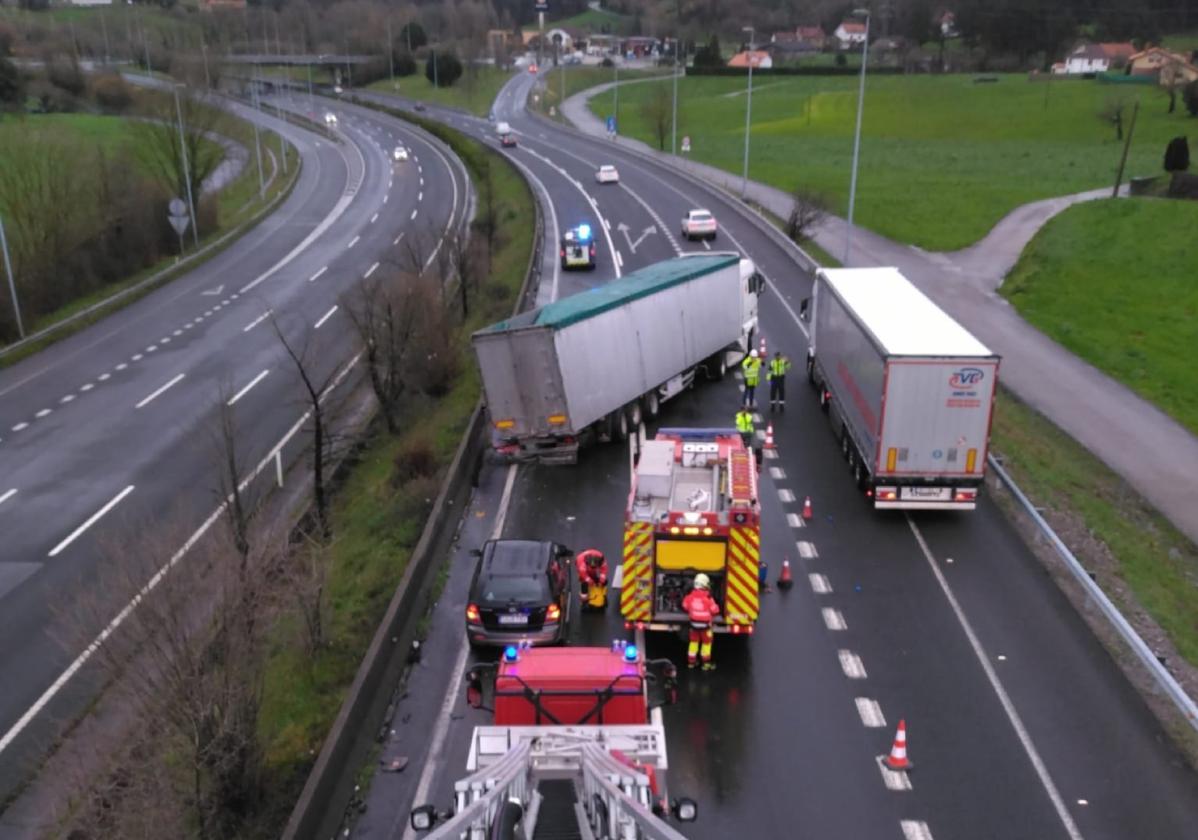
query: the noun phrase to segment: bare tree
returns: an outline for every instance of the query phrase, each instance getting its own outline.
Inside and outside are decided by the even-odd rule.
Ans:
[[[1123,137],[1123,131],[1124,119],[1131,101],[1124,95],[1110,95],[1106,100],[1098,115],[1100,120],[1113,124],[1115,128],[1117,141],[1121,141]]]
[[[792,193],[792,207],[785,223],[785,231],[792,241],[799,243],[808,238],[814,229],[826,218],[828,211],[828,200],[821,194],[798,186]]]
[[[218,393],[217,412],[214,433],[214,448],[219,466],[218,479],[218,493],[225,506],[225,513],[233,546],[242,559],[242,566],[247,565],[250,554],[250,521],[256,508],[245,496],[241,479],[244,469],[237,448],[237,438],[234,410],[223,387]]]
[[[486,254],[488,266],[494,255],[499,227],[499,210],[494,173],[492,169],[493,161],[488,157],[482,160],[481,172],[477,175],[478,204],[472,226],[473,230],[480,235],[486,247]]]
[[[664,151],[671,132],[672,108],[672,97],[665,84],[653,84],[647,98],[640,104],[640,115],[646,122],[657,139],[660,150]]]
[[[198,206],[204,181],[213,173],[223,160],[223,149],[213,138],[224,123],[221,111],[180,93],[180,108],[183,125],[183,143],[181,148],[177,114],[173,97],[157,97],[147,111],[147,119],[134,123],[138,157],[163,187],[182,199],[186,197],[188,185],[181,153],[185,147],[192,194]]]
[[[292,546],[290,564],[296,603],[302,619],[304,648],[310,659],[325,645],[326,637],[325,628],[326,592],[329,572],[332,564],[333,550],[332,545],[313,538],[303,532]]]

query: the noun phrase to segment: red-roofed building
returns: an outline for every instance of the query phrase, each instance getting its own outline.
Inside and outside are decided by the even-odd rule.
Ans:
[[[810,45],[820,51],[826,47],[827,37],[821,26],[798,26],[795,33],[798,40],[802,43]]]
[[[727,63],[727,67],[748,68],[751,64],[754,69],[769,69],[774,65],[771,56],[767,52],[759,50],[740,52],[733,56]]]
[[[1091,44],[1079,44],[1065,59],[1065,73],[1070,75],[1099,73],[1123,67],[1137,51],[1132,43],[1107,43]]]
[[[833,31],[833,37],[837,39],[842,49],[847,49],[855,46],[859,46],[866,40],[866,24],[855,21],[844,21]]]

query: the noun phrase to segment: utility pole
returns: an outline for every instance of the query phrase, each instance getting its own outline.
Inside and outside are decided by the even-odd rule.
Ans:
[[[749,162],[751,115],[752,81],[755,55],[753,50],[754,31],[753,27],[744,27],[744,31],[749,32],[749,39],[748,50],[746,54],[748,69],[744,156],[741,195],[742,200],[746,197]]]
[[[179,85],[175,84],[173,88],[177,114],[183,172],[189,209],[191,215],[194,245],[198,248],[199,244],[198,237],[198,221],[195,210],[189,164],[185,139],[179,93]]]
[[[210,78],[208,60],[206,48],[206,42],[201,36],[201,47],[205,77],[205,86],[206,91],[210,91],[212,87]]]
[[[438,70],[438,65],[435,47],[430,47],[433,69],[434,81],[433,79],[434,87],[435,88],[439,89]]]
[[[615,122],[617,133],[619,129],[618,104],[618,63],[613,62],[614,75],[613,94],[613,118]]]
[[[105,56],[104,54],[105,65],[110,64],[110,49],[109,38],[106,26],[106,18],[102,10],[100,16],[102,30],[105,48]]]
[[[859,84],[859,94],[858,98],[850,186],[843,265],[847,267],[849,263],[855,204],[855,193],[857,178],[862,120],[864,91],[868,56],[868,48],[871,18],[867,9],[854,10],[854,16],[865,16],[865,36],[863,42],[862,61]]]
[[[1112,198],[1117,198],[1124,171],[1125,165],[1133,135],[1139,106],[1139,99],[1137,98],[1133,105],[1133,111],[1127,135],[1122,152],[1115,182],[1112,194]]]
[[[139,13],[138,18],[139,28],[141,32],[147,73],[152,76],[153,71],[150,60],[150,55],[148,49],[148,42],[143,22]]]
[[[260,198],[264,197],[265,183],[261,149],[260,134],[257,120],[251,120],[254,130],[257,163],[259,182],[259,194]],[[251,83],[253,108],[259,109],[258,99],[257,80],[255,77]]]
[[[673,50],[674,50],[673,98],[672,111],[671,152],[672,155],[676,155],[677,123],[678,76],[678,62],[679,40],[675,38]]]
[[[2,250],[9,284],[15,318],[20,338],[25,338],[25,333],[23,327],[10,257],[2,219],[0,217],[0,250]]]
[[[390,71],[390,77],[393,87],[395,82],[394,59],[394,53],[390,18],[389,15],[386,22],[387,42],[387,53],[389,61]]]

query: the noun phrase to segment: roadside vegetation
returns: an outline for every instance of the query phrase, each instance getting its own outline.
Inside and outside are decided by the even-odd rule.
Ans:
[[[547,115],[551,107],[555,109],[556,117],[560,120],[560,104],[563,99],[562,92],[563,80],[566,99],[584,90],[617,80],[615,67],[567,66],[563,71],[548,64],[539,69],[540,78],[535,93],[538,98],[530,104]],[[661,76],[668,79],[668,68],[639,69],[634,70],[619,68],[618,78],[621,83]],[[603,119],[612,112],[613,96],[610,91],[597,97],[591,101],[592,110]],[[620,88],[620,119],[622,123],[629,112],[625,108],[636,107],[625,103],[625,87]]]
[[[1198,122],[1180,106],[1167,114],[1168,97],[1152,86],[1118,86],[1083,80],[1030,81],[1027,75],[1003,74],[996,83],[975,84],[971,75],[878,76],[867,80],[855,213],[858,223],[892,239],[932,250],[956,250],[977,241],[1006,213],[1027,202],[1112,185],[1122,149],[1121,131],[1129,128],[1133,98],[1142,100],[1124,178],[1160,174],[1165,146],[1175,136],[1198,133]],[[754,77],[750,177],[788,191],[801,184],[828,196],[836,213],[846,212],[856,111],[857,79],[850,77],[761,77]],[[688,77],[679,83],[679,136],[691,136],[693,158],[738,173],[743,161],[746,78]],[[649,103],[668,82],[622,86],[619,99],[621,133],[657,145],[657,133]],[[611,92],[592,98],[591,111],[602,120],[612,111]]]
[[[461,76],[450,86],[436,87],[427,77],[422,64],[419,72],[401,76],[397,73],[394,84],[389,77],[371,83],[366,89],[396,94],[402,97],[432,104],[465,110],[477,116],[487,116],[499,90],[512,75],[511,71],[499,67],[484,65],[464,68]]]

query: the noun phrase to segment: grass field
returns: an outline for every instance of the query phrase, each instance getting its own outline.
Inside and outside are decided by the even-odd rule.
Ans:
[[[0,120],[0,134],[18,138],[32,130],[44,130],[75,139],[90,147],[98,147],[106,153],[112,153],[133,140],[135,136],[128,121],[120,117],[88,114],[44,114],[25,116],[22,120],[8,118]]]
[[[1083,203],[1058,215],[1031,241],[1001,290],[1027,320],[1052,338],[1124,383],[1198,434],[1198,368],[1193,364],[1192,351],[1198,347],[1198,247],[1193,233],[1198,229],[1198,202],[1143,198]]]
[[[564,81],[565,99],[589,88],[616,80],[615,68],[570,66],[563,69],[547,66],[541,74],[542,87],[537,92],[540,98],[534,105],[547,114],[550,107],[560,108]],[[619,70],[619,80],[624,81],[659,76],[668,77],[668,67],[639,70]],[[608,92],[592,101],[592,107],[604,117],[611,111],[612,93]],[[625,90],[621,87],[620,99],[625,100]],[[621,103],[621,114],[625,109]]]
[[[1097,117],[1109,99],[1141,97],[1142,103],[1127,166],[1127,175],[1158,174],[1165,145],[1171,137],[1196,132],[1198,124],[1181,109],[1168,116],[1165,97],[1153,88],[1117,88],[1092,81],[1029,82],[1024,75],[1003,75],[997,84],[976,85],[968,75],[928,76],[878,76],[867,80],[856,209],[860,224],[888,237],[934,250],[955,250],[979,240],[1005,213],[1026,202],[1112,184],[1122,148],[1111,123]],[[841,214],[847,206],[858,80],[852,77],[761,77],[754,81],[750,176],[788,191],[800,183],[827,194]],[[739,173],[744,149],[745,79],[692,76],[679,85],[679,134],[691,135],[695,159]],[[651,143],[652,137],[639,105],[651,94],[650,85],[632,85],[620,93],[621,132]],[[592,110],[602,118],[610,111],[610,93],[592,100]]]
[[[546,28],[555,27],[574,27],[590,33],[616,34],[625,35],[642,34],[633,31],[635,24],[635,18],[614,13],[603,9],[597,10],[588,8],[586,11],[570,17],[546,23]]]
[[[496,67],[482,66],[476,68],[476,74],[472,79],[465,72],[452,87],[437,88],[426,78],[421,64],[418,74],[397,78],[396,82],[399,86],[398,91],[389,79],[381,80],[370,85],[366,89],[389,93],[397,93],[404,97],[444,106],[460,108],[479,116],[486,116],[499,90],[512,74]]]

